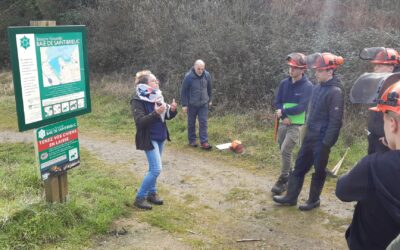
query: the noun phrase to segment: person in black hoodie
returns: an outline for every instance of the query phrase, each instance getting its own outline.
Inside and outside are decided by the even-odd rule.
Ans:
[[[165,120],[173,119],[177,113],[177,105],[174,99],[171,104],[166,104],[159,88],[157,79],[149,70],[137,72],[135,80],[136,86],[136,92],[133,96],[130,102],[131,106],[131,110],[135,121],[136,129],[136,138],[135,136],[136,148],[139,150],[144,150],[149,164],[149,170],[143,181],[134,201],[134,206],[143,209],[152,209],[151,203],[157,205],[163,205],[163,200],[157,195],[156,181],[162,169],[161,157],[164,146],[165,140],[170,140],[168,131]]]
[[[376,107],[370,108],[370,110],[383,113],[384,131],[389,151],[371,154],[365,157],[355,165],[356,166],[347,173],[339,178],[336,187],[336,196],[341,200],[346,202],[357,201],[352,221],[345,235],[348,245],[351,250],[366,250],[385,249],[400,233],[400,136],[400,81],[390,86],[383,94],[382,98],[378,100]]]
[[[296,205],[298,197],[302,188],[305,176],[314,164],[315,172],[312,176],[308,201],[303,205],[299,206],[300,211],[308,211],[320,205],[320,197],[326,178],[326,168],[331,148],[337,141],[342,124],[344,106],[343,87],[340,81],[334,74],[335,69],[344,62],[343,58],[329,53],[315,53],[306,57],[308,67],[316,70],[316,77],[319,84],[314,87],[308,110],[306,134],[297,157],[294,169],[289,178],[287,193],[283,196],[273,196],[273,200],[278,203],[283,205],[292,206]]]

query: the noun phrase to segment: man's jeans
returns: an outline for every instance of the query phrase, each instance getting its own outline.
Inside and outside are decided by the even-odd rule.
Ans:
[[[188,137],[189,143],[197,142],[196,141],[196,119],[198,116],[199,124],[199,131],[200,143],[203,143],[208,142],[207,122],[208,116],[208,103],[200,107],[188,106]]]
[[[152,144],[154,147],[154,149],[145,151],[146,156],[149,164],[149,171],[146,176],[145,176],[141,186],[137,194],[137,198],[144,198],[149,194],[153,194],[157,193],[156,184],[157,178],[159,175],[162,169],[162,163],[161,158],[164,145],[165,141],[157,141],[151,140]]]
[[[283,176],[287,177],[289,174],[291,170],[292,158],[291,159],[293,149],[299,141],[300,127],[299,125],[287,125],[281,124],[279,125],[278,134],[278,142],[281,154],[281,159],[282,163],[281,168],[281,176]]]

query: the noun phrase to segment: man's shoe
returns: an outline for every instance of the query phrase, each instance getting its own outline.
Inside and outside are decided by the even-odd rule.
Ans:
[[[287,188],[288,176],[280,176],[278,180],[272,188],[271,191],[274,195],[279,195],[283,193],[283,192],[287,190]]]
[[[309,211],[320,206],[320,201],[318,198],[318,200],[313,202],[307,201],[304,205],[300,205],[299,208],[299,210],[304,211]]]
[[[312,176],[310,188],[309,198],[308,199],[304,205],[299,206],[300,211],[309,211],[320,206],[320,195],[322,191],[325,182],[325,178],[317,178],[317,177],[314,172]]]
[[[208,142],[204,142],[203,144],[202,142],[200,147],[203,149],[207,150],[211,150],[212,148],[212,147]]]
[[[198,147],[198,144],[195,142],[191,142],[190,141],[189,146],[194,147]]]
[[[277,203],[287,206],[293,206],[297,204],[297,200],[303,185],[304,180],[304,176],[302,176],[298,177],[291,174],[289,177],[288,185],[288,189],[286,194],[281,196],[276,196],[278,195],[273,196],[273,200]]]
[[[147,202],[145,198],[136,198],[133,204],[135,207],[146,210],[151,210],[152,208],[152,206]]]
[[[163,205],[163,200],[160,198],[159,198],[157,194],[149,194],[147,197],[147,201],[153,204],[158,205]]]

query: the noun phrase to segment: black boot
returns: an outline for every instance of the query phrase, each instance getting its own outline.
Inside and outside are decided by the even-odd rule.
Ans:
[[[272,188],[271,191],[274,195],[279,195],[285,191],[287,190],[287,186],[288,178],[290,177],[281,175],[278,180]]]
[[[300,193],[304,180],[304,176],[300,177],[295,176],[291,174],[289,178],[288,185],[288,190],[285,196],[273,196],[274,201],[283,205],[289,206],[293,206],[297,204],[297,199]]]
[[[313,174],[311,182],[309,197],[307,201],[306,200],[306,204],[299,206],[299,209],[303,211],[308,211],[320,206],[320,195],[322,191],[325,182],[325,178],[319,179],[318,180],[315,176],[315,174]]]
[[[160,199],[156,193],[152,194],[149,194],[147,197],[147,201],[153,204],[158,205],[163,205],[163,200],[161,198]]]
[[[150,210],[152,209],[152,206],[147,202],[145,198],[136,198],[133,204],[136,207],[141,209]]]

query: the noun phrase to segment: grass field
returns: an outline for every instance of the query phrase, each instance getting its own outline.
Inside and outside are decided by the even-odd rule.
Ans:
[[[125,205],[131,202],[127,197],[132,197],[132,190],[128,189],[131,185],[122,175],[114,174],[110,177],[110,168],[83,150],[81,166],[70,173],[69,186],[71,197],[67,203],[61,204],[46,204],[43,200],[43,191],[37,172],[33,145],[19,143],[13,144],[0,144],[0,227],[2,232],[0,236],[0,249],[36,249],[55,244],[59,247],[70,248],[80,246],[84,243],[94,234],[102,234],[106,233],[110,224],[115,219],[126,214],[131,210]]]
[[[131,180],[125,175],[112,170],[114,166],[107,166],[102,162],[83,150],[81,167],[71,171],[70,186],[71,199],[65,204],[46,204],[43,200],[41,183],[37,176],[33,145],[13,144],[0,144],[0,248],[30,249],[59,247],[64,248],[74,248],[87,244],[92,236],[106,233],[112,221],[131,212],[129,205],[133,196],[132,183],[137,186],[138,180]],[[255,112],[240,115],[236,114],[220,116],[211,112],[209,122],[209,132],[210,142],[214,144],[223,143],[239,138],[247,148],[243,155],[237,155],[227,152],[211,151],[211,157],[220,158],[236,162],[238,166],[260,173],[267,172],[273,176],[277,175],[276,168],[281,163],[277,145],[273,143],[273,125],[267,114],[261,115]],[[78,118],[80,134],[107,138],[111,140],[134,140],[134,126],[129,107],[129,86],[116,83],[110,92],[110,83],[100,83],[92,86],[92,113],[82,116]],[[188,227],[207,234],[205,230],[193,224],[193,216],[206,217],[211,220],[213,215],[200,210],[198,215],[190,214],[182,204],[175,202],[173,206],[167,206],[162,210],[139,214],[139,219],[172,233],[180,234]],[[0,130],[17,131],[14,95],[10,83],[10,73],[0,71]],[[343,164],[341,173],[350,168],[366,153],[366,142],[364,138],[352,138],[352,144],[348,145],[349,138],[341,137],[332,151],[329,163],[330,168],[337,163],[349,145],[350,150]],[[170,145],[180,150],[186,148],[186,117],[181,112],[177,118],[169,122],[169,129],[173,141]],[[226,199],[237,199],[246,194],[243,190],[238,189],[227,195]],[[202,242],[188,241],[191,245],[202,247]],[[330,180],[328,185],[332,186],[336,183]]]

